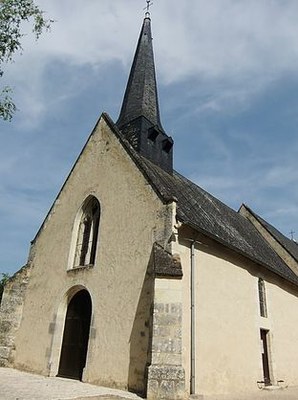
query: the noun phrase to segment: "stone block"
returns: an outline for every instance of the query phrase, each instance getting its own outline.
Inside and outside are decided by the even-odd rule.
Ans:
[[[10,349],[11,351],[10,347],[2,346],[0,346],[0,359],[6,359],[6,360],[8,359],[10,354]]]
[[[152,363],[155,364],[164,364],[177,365],[181,365],[181,356],[180,354],[162,353],[152,353]]]
[[[155,326],[154,324],[153,332],[154,336],[161,337],[169,337],[171,332],[171,328],[168,326],[160,326],[156,324]]]
[[[170,365],[152,365],[149,367],[148,376],[147,399],[150,400],[164,399],[167,400],[180,400],[185,398],[185,375],[184,370],[180,364],[180,366]]]
[[[163,380],[174,380],[178,381],[183,380],[185,375],[182,366],[172,365],[151,365],[149,368],[149,374],[148,378],[150,379]]]
[[[164,311],[164,303],[155,303],[154,306],[154,313],[163,313]]]
[[[147,391],[150,392],[151,396],[154,396],[151,398],[157,398],[158,391],[159,385],[157,380],[151,379],[148,382]]]
[[[181,340],[182,339],[174,339],[168,338],[154,337],[152,341],[152,352],[173,353],[177,354],[181,354],[182,347]]]
[[[0,367],[3,367],[1,368],[5,367],[5,368],[9,366],[8,360],[4,359],[1,359],[0,357]]]
[[[181,302],[173,303],[167,303],[159,302],[154,304],[154,312],[159,313],[169,313],[177,315],[182,315],[182,306]]]
[[[2,320],[0,324],[0,330],[1,334],[4,333],[2,334],[7,334],[8,331],[9,333],[11,326],[11,322],[7,320]]]
[[[166,313],[157,313],[159,314],[154,314],[154,318],[155,322],[159,325],[164,325],[168,326],[177,325],[181,323],[181,315],[172,314]]]
[[[182,328],[180,327],[176,327],[174,331],[174,337],[177,338],[182,339]]]
[[[169,398],[174,399],[176,395],[175,388],[175,382],[171,380],[161,380],[159,390],[160,398]]]
[[[172,303],[171,306],[170,312],[173,314],[181,316],[182,314],[182,307],[181,303]]]

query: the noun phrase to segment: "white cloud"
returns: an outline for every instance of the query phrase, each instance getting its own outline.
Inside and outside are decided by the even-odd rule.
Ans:
[[[252,0],[248,1],[219,0],[178,2],[171,12],[170,2],[163,2],[163,22],[156,27],[159,45],[161,49],[162,65],[165,65],[164,73],[168,80],[172,80],[189,75],[201,74],[214,77],[228,76],[232,79],[242,79],[244,74],[277,73],[290,69],[296,69],[298,61],[297,56],[298,29],[296,21],[298,6],[296,1],[268,1]]]
[[[153,5],[152,12],[154,44],[160,81],[165,84],[192,79],[208,82],[213,94],[212,98],[199,106],[198,110],[222,112],[240,102],[244,106],[271,82],[290,71],[297,73],[298,67],[298,26],[295,19],[298,14],[298,2],[294,0],[277,1],[243,0],[188,0],[188,2],[164,0]],[[145,3],[138,0],[75,0],[53,1],[39,0],[39,4],[55,22],[52,26],[51,32],[43,35],[36,43],[30,34],[24,40],[24,53],[7,72],[7,78],[19,91],[22,107],[31,114],[29,120],[37,120],[37,116],[42,117],[49,99],[43,92],[42,84],[48,64],[58,61],[70,66],[90,65],[93,69],[115,60],[129,68],[143,13],[142,7]]]
[[[297,221],[297,210],[293,203],[298,201],[298,195],[296,155],[298,147],[296,131],[286,131],[289,127],[285,126],[285,139],[280,150],[272,145],[274,138],[267,133],[275,127],[267,126],[263,132],[257,127],[258,121],[248,127],[233,125],[233,119],[245,111],[255,107],[254,100],[260,100],[265,90],[289,74],[297,76],[298,66],[298,0],[188,0],[155,1],[152,10],[152,23],[155,53],[159,82],[170,95],[162,101],[161,109],[166,109],[173,136],[180,140],[180,148],[175,147],[175,153],[180,155],[179,164],[185,166],[186,174],[200,185],[235,208],[245,201],[263,215],[281,221],[283,216],[285,227],[290,220]],[[0,124],[1,139],[8,144],[0,150],[1,197],[4,205],[2,209],[15,222],[19,221],[26,246],[33,233],[28,236],[22,228],[30,223],[38,227],[40,217],[53,199],[70,164],[80,149],[78,143],[89,135],[86,126],[91,127],[92,121],[86,122],[86,110],[82,111],[83,103],[78,102],[84,91],[94,85],[95,77],[104,71],[102,81],[106,79],[106,69],[115,64],[127,76],[140,28],[145,1],[135,0],[38,0],[39,4],[55,22],[50,33],[45,33],[36,43],[31,35],[24,38],[24,51],[22,56],[17,56],[14,64],[8,66],[5,76],[6,82],[12,84],[20,111],[10,125]],[[102,92],[103,98],[96,94],[88,102],[97,104],[98,114],[107,107],[108,93]],[[285,121],[297,119],[297,108],[294,104]],[[124,87],[120,87],[116,99],[120,103]],[[217,117],[219,122],[212,125]],[[97,93],[103,88],[97,87]]]

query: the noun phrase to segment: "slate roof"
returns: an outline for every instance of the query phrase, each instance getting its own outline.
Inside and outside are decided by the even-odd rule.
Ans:
[[[177,200],[177,217],[182,222],[205,234],[215,240],[258,263],[264,266],[268,269],[293,283],[298,284],[298,278],[267,243],[252,224],[247,219],[183,176],[174,170],[173,177],[143,157],[138,156],[141,165],[152,184],[164,200],[168,202],[171,198]],[[272,227],[279,236],[283,236],[277,230]],[[296,256],[298,252],[298,247],[295,243],[291,243],[297,247]],[[294,252],[293,247],[290,251]]]
[[[278,243],[279,242],[282,247],[298,262],[298,246],[296,242],[292,240],[291,240],[285,236],[279,231],[274,227],[258,215],[247,206],[245,204],[245,206],[250,212],[275,239]]]
[[[172,277],[174,276],[178,278],[182,278],[183,274],[180,259],[167,252],[164,248],[159,245],[160,244],[155,243],[153,247],[154,265],[154,271],[156,276],[168,276]]]
[[[177,203],[177,216],[178,220],[242,255],[259,264],[283,278],[297,285],[298,285],[298,278],[294,272],[290,269],[262,237],[255,227],[243,216],[223,203],[203,189],[174,170],[173,175],[168,173],[135,151],[116,126],[107,114],[103,114],[105,119],[121,142],[131,157],[163,202],[167,203],[175,200]]]

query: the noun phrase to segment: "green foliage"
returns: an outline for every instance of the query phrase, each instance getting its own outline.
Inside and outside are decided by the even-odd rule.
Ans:
[[[4,72],[3,67],[4,63],[12,62],[14,53],[22,50],[21,40],[24,35],[22,32],[22,22],[32,22],[33,25],[32,30],[37,40],[44,30],[48,30],[52,21],[44,18],[44,12],[35,5],[33,0],[0,0],[0,77],[2,77]],[[7,120],[11,120],[16,108],[9,94],[12,89],[5,87],[0,93],[0,118]]]
[[[4,287],[10,276],[6,273],[2,273],[2,278],[0,280],[0,302],[1,304],[2,294],[3,296]]]
[[[0,119],[7,120],[11,120],[12,116],[15,112],[16,111],[16,107],[12,100],[12,99],[9,94],[12,92],[11,88],[10,88],[6,86],[2,91],[0,94]]]

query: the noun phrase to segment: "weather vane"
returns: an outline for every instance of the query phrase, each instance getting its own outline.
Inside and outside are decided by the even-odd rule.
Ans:
[[[292,242],[294,239],[294,237],[295,231],[291,230],[290,233]]]
[[[153,4],[154,3],[150,0],[146,0],[147,5],[146,6],[143,10],[146,10],[145,16],[148,17],[150,16],[150,8]]]

